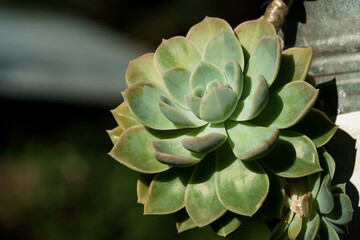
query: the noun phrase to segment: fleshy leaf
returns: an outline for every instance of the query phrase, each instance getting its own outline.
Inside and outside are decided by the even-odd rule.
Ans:
[[[165,172],[160,173],[156,176],[150,185],[149,191],[149,195],[144,207],[144,214],[167,214],[176,212],[185,206],[184,195],[185,197],[186,186],[190,177],[193,168],[173,168]]]
[[[177,211],[175,217],[176,215],[176,226],[178,233],[180,233],[193,228],[197,227],[197,226],[191,218],[190,218],[185,209],[181,209],[183,210]]]
[[[255,91],[253,93],[243,100],[239,101],[235,110],[231,116],[230,117],[231,120],[242,121],[250,120],[256,117],[265,107],[267,103],[269,96],[268,88],[267,85],[266,81],[262,75],[260,75],[259,78]]]
[[[217,35],[208,41],[203,52],[203,57],[202,57],[204,61],[210,62],[216,65],[220,68],[223,68],[224,64],[231,60],[235,61],[239,64],[242,69],[244,68],[244,58],[241,46],[239,42],[236,37],[232,30],[231,32],[223,30]]]
[[[226,128],[229,138],[229,142],[232,149],[235,155],[238,159],[245,160],[252,160],[263,156],[270,152],[275,145],[278,139],[279,134],[279,130],[275,127],[267,128],[254,125],[250,123],[244,122],[240,122],[226,121]]]
[[[187,95],[191,93],[190,86],[190,82],[189,84],[191,72],[183,68],[173,68],[166,71],[163,75],[163,80],[166,88],[169,94],[176,102],[178,104],[183,108],[188,109],[187,103],[185,97],[185,95]]]
[[[185,96],[187,103],[187,104],[191,111],[198,117],[200,117],[200,113],[199,112],[200,106],[202,99],[199,97],[192,95],[187,95]]]
[[[211,90],[203,97],[201,102],[199,111],[200,115],[200,118],[206,121],[213,123],[217,123],[225,121],[232,114],[236,107],[237,100],[237,96],[234,91],[227,87],[218,87]]]
[[[333,123],[324,113],[319,110],[312,108],[308,114],[298,123],[292,127],[292,130],[303,133],[312,139],[312,140],[318,148],[326,144],[330,140],[337,130],[338,126]]]
[[[194,153],[189,151],[182,146],[182,140],[189,137],[193,136],[197,134],[198,130],[196,129],[188,134],[181,136],[177,138],[169,139],[162,139],[154,140],[151,144],[151,149],[156,159],[162,163],[171,165],[176,166],[190,166],[195,164],[202,160],[205,156],[205,154]]]
[[[251,216],[260,208],[266,197],[269,189],[269,180],[265,172],[259,164],[254,161],[248,162],[244,162],[236,158],[233,154],[228,144],[223,144],[220,148],[216,150],[216,189],[218,197],[223,206],[232,212],[246,216]]]
[[[308,187],[309,191],[311,188],[312,201],[316,198],[320,189],[321,185],[321,172],[319,172],[308,176]]]
[[[245,59],[248,60],[256,45],[261,38],[268,36],[276,36],[276,32],[275,29],[271,23],[267,22],[263,16],[258,19],[244,22],[237,26],[234,31],[238,38],[243,48]]]
[[[331,179],[329,174],[325,176],[323,180],[317,197],[317,204],[319,209],[322,214],[329,214],[332,210],[334,206],[334,201],[331,190]]]
[[[126,166],[136,171],[144,173],[155,173],[164,171],[170,168],[170,166],[163,164],[156,160],[152,153],[151,148],[151,143],[158,138],[151,134],[143,125],[139,125],[127,129],[123,133],[118,141],[109,154],[115,159]]]
[[[309,218],[303,218],[302,227],[300,234],[298,237],[298,239],[309,240],[316,240],[317,238],[318,233],[320,225],[320,218],[316,211],[314,210]]]
[[[233,31],[231,27],[225,20],[218,18],[209,17],[205,17],[205,19],[199,23],[191,27],[186,37],[191,40],[202,50],[203,50],[207,42],[216,35],[223,30],[231,32]]]
[[[131,61],[130,62],[125,75],[127,85],[130,86],[136,82],[138,81],[145,80],[153,82],[162,86],[163,86],[163,83],[160,75],[157,71],[154,64],[154,53],[150,53],[143,55]]]
[[[159,107],[158,100],[159,96],[164,96],[168,97],[166,93],[160,86],[148,81],[139,81],[132,85],[126,90],[122,93],[125,100],[130,110],[137,120],[146,126],[155,129],[166,130],[180,128],[180,126],[175,126],[175,124],[166,118],[162,113]]]
[[[323,148],[319,150],[319,158],[321,166],[322,167],[324,171],[323,173],[325,174],[329,173],[330,174],[330,178],[333,179],[335,171],[335,162],[331,155]]]
[[[342,193],[346,194],[346,183],[341,183],[343,184],[339,184],[332,186],[332,194],[338,194]]]
[[[319,231],[319,239],[334,240],[340,240],[339,236],[338,235],[334,229],[327,223],[325,219],[322,219]]]
[[[239,99],[240,99],[243,89],[243,74],[242,69],[239,64],[235,61],[230,61],[224,64],[224,72],[227,79],[227,81],[229,85],[234,91],[237,94],[238,98]]]
[[[177,67],[184,68],[192,71],[201,59],[201,54],[199,49],[195,46],[193,42],[184,37],[177,36],[167,40],[163,40],[155,52],[154,59],[156,69],[157,68],[158,72],[162,73],[171,68]]]
[[[111,130],[108,130],[107,132],[109,135],[113,144],[117,144],[116,143],[120,137],[120,136],[123,132],[123,129],[119,126],[117,126],[117,127]]]
[[[281,52],[280,41],[278,37],[264,37],[259,41],[250,58],[245,70],[244,88],[244,92],[242,98],[244,98],[248,96],[254,91],[254,87],[258,85],[259,75],[263,75],[267,82],[267,85],[270,86],[274,81],[278,73],[280,65]]]
[[[290,131],[281,130],[278,142],[273,150],[263,158],[262,157],[261,161],[266,167],[277,175],[283,177],[292,178],[296,178],[301,177],[312,174],[318,172],[322,170],[320,166],[317,151],[315,146],[309,138],[302,134]]]
[[[275,91],[290,82],[295,81],[304,81],[307,75],[310,65],[312,57],[312,47],[306,48],[301,48],[293,47],[295,48],[290,48],[286,50],[282,53],[280,70],[278,75],[274,83],[270,88],[271,92]]]
[[[186,210],[189,215],[194,222],[200,227],[206,226],[221,217],[226,211],[223,205],[219,201],[216,193],[215,182],[215,154],[208,154],[206,158],[201,161],[195,168],[193,172],[187,187],[185,195],[185,204]]]
[[[154,175],[152,174],[140,174],[140,175],[137,182],[137,202],[143,204],[145,204],[147,200],[148,197],[149,187],[151,183],[154,178]]]
[[[199,119],[190,111],[181,108],[174,103],[169,99],[165,97],[161,96],[159,96],[159,106],[161,111],[166,118],[172,122],[177,126],[193,128],[205,125],[207,123],[206,122]]]
[[[314,88],[309,84],[300,80],[295,82],[291,82],[286,85],[277,92],[270,94],[268,102],[266,106],[262,112],[252,121],[258,125],[267,126],[275,126],[281,129],[287,128],[292,126],[296,124],[309,112],[311,108],[314,104],[317,98],[319,91]]]
[[[190,77],[190,87],[192,91],[195,90],[196,87],[200,86],[204,89],[206,89],[207,84],[216,79],[220,81],[223,84],[227,83],[226,82],[226,78],[223,72],[215,65],[211,63],[205,62],[200,62],[197,66],[192,73]]]
[[[270,182],[270,185],[269,192],[265,201],[259,211],[260,211],[262,215],[267,216],[278,218],[280,219],[281,217],[284,204],[285,196],[285,190],[277,176],[273,175],[272,173],[268,173],[268,177]]]
[[[219,235],[223,237],[225,237],[237,229],[241,224],[240,218],[239,216],[235,214],[230,212],[226,212],[224,216],[221,217],[221,218],[214,222],[210,225],[213,230]]]
[[[327,224],[331,226],[338,234],[349,234],[349,230],[347,225],[336,225],[328,221],[327,220]],[[325,218],[324,218],[324,219],[328,220]]]
[[[290,239],[291,240],[295,240],[299,234],[301,230],[302,226],[302,219],[300,215],[299,214],[295,214],[294,218],[290,224],[288,228],[288,235]]]
[[[343,225],[348,223],[352,220],[353,210],[351,201],[349,197],[345,194],[337,194],[333,195],[334,205],[333,209],[329,214],[325,215],[326,219],[330,222],[334,224]]]
[[[264,224],[264,220],[263,216],[257,214],[251,217],[247,217],[241,216],[240,218],[241,224],[240,226],[234,234],[229,236],[229,239],[236,240],[240,239],[249,240],[265,240],[270,238],[271,233],[269,229],[265,223]]]
[[[292,221],[294,217],[295,213],[291,211],[288,211],[287,213],[281,221],[277,224],[276,224],[271,233],[270,240],[280,240],[285,239],[288,240],[288,235],[286,230],[287,230],[289,225]],[[287,237],[285,238],[284,238],[284,234]]]
[[[202,129],[196,137],[186,138],[182,140],[182,143],[183,147],[194,153],[207,153],[212,151],[216,149],[222,145],[226,140],[227,139],[227,135],[223,123],[218,123],[220,124],[207,124],[209,125],[203,127]]]
[[[140,124],[137,120],[135,120],[133,116],[131,114],[125,102],[122,102],[119,106],[112,110],[111,111],[116,121],[120,127],[124,130],[132,126],[134,126]]]

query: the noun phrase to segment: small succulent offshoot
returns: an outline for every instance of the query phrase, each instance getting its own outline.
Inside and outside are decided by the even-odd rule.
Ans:
[[[226,236],[254,216],[269,216],[281,217],[285,200],[283,180],[312,176],[322,171],[317,149],[327,143],[338,128],[320,111],[313,108],[319,92],[306,79],[312,57],[312,48],[292,48],[282,51],[281,43],[273,26],[263,18],[242,23],[233,30],[227,22],[218,18],[206,17],[203,21],[193,26],[185,37],[177,36],[163,41],[154,53],[148,53],[130,62],[125,76],[128,88],[122,93],[125,101],[112,111],[119,126],[108,132],[114,144],[110,155],[125,166],[141,173],[137,185],[138,202],[144,204],[144,214],[176,214],[178,233],[196,227],[211,226],[218,235]]]

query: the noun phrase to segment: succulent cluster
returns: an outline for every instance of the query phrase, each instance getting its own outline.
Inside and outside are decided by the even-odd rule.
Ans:
[[[207,17],[189,30],[186,37],[177,36],[163,41],[154,53],[146,54],[130,62],[126,74],[128,89],[123,92],[124,102],[112,112],[119,126],[108,132],[114,144],[110,155],[124,165],[141,173],[137,185],[138,202],[144,204],[144,214],[176,214],[178,232],[209,225],[221,236],[225,236],[241,226],[242,222],[254,215],[281,217],[292,201],[287,201],[284,186],[301,179],[313,179],[323,170],[318,159],[324,156],[316,150],[329,141],[337,128],[321,111],[312,108],[319,93],[306,77],[312,58],[312,48],[292,48],[282,51],[281,42],[273,26],[262,18],[242,23],[234,29],[223,19]],[[325,227],[344,223],[333,221],[335,215],[342,210],[345,193],[330,195],[333,208],[322,211],[323,192],[329,193],[329,176],[320,179],[323,183],[319,191],[315,191],[315,185],[306,190],[312,196],[298,195],[292,200],[303,203],[300,199],[313,199],[309,214],[299,214],[290,206],[288,220],[279,225],[273,236],[289,232],[289,237],[293,239],[290,233],[293,225],[301,219],[309,229],[317,215]]]

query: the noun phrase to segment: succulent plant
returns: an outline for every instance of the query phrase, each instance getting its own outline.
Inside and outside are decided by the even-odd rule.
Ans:
[[[287,204],[283,211],[285,217],[277,225],[274,229],[270,239],[274,240],[279,239],[302,239],[306,240],[323,239],[334,240],[339,238],[338,234],[348,233],[347,224],[352,220],[353,210],[350,198],[346,195],[345,184],[339,184],[331,187],[331,181],[334,175],[335,169],[335,163],[330,154],[323,149],[320,149],[319,154],[321,165],[324,170],[323,172],[314,174],[306,177],[288,180],[288,185],[290,197],[286,200]]]
[[[234,29],[223,19],[206,17],[203,21],[193,26],[185,37],[177,36],[163,41],[154,53],[148,53],[130,62],[126,74],[127,89],[123,92],[124,102],[112,112],[119,126],[108,132],[114,144],[110,155],[124,165],[141,173],[137,185],[138,202],[144,204],[144,214],[167,214],[176,213],[178,232],[197,227],[202,227],[210,224],[219,235],[226,236],[255,214],[270,215],[280,217],[285,197],[284,190],[279,182],[279,178],[298,178],[314,174],[321,171],[317,149],[327,143],[338,128],[321,111],[312,108],[319,93],[306,79],[312,56],[312,48],[292,48],[282,51],[281,42],[273,26],[263,18],[242,23]],[[270,198],[278,198],[277,202],[269,201]]]

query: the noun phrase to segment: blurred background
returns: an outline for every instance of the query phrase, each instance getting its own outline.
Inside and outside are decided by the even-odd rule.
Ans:
[[[136,182],[138,174],[123,166],[106,154],[111,150],[112,144],[105,130],[117,126],[109,110],[121,104],[122,98],[120,92],[125,89],[125,72],[129,61],[147,52],[154,51],[163,38],[186,34],[187,30],[206,16],[223,17],[234,27],[245,20],[258,18],[264,11],[263,0],[196,0],[158,0],[154,1],[94,0],[0,0],[0,158],[0,240],[53,240],[75,239],[82,240],[123,239],[127,240],[144,239],[220,239],[208,228],[198,229],[177,235],[173,216],[142,216],[142,206],[136,203]]]

